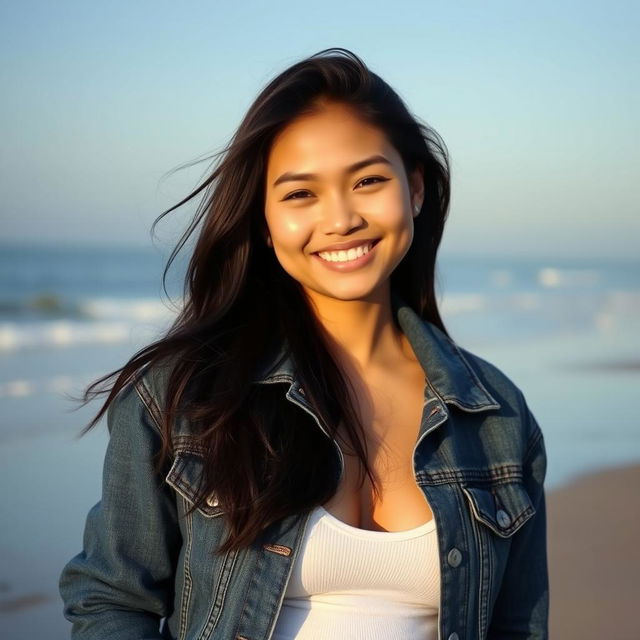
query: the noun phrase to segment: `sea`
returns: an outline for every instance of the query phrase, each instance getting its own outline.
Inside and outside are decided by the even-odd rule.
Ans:
[[[2,482],[0,554],[0,627],[5,640],[45,637],[55,640],[69,637],[69,625],[64,619],[56,583],[63,565],[82,548],[82,534],[87,511],[100,497],[102,461],[108,437],[104,423],[80,439],[79,432],[99,408],[96,403],[81,407],[78,399],[87,383],[121,366],[131,355],[168,328],[180,305],[184,261],[178,260],[163,290],[162,274],[169,250],[157,248],[24,246],[0,245],[0,478]],[[640,461],[640,426],[635,403],[640,387],[640,260],[617,258],[511,257],[441,254],[438,265],[437,292],[442,318],[451,337],[461,346],[496,365],[519,386],[544,433],[548,459],[546,486],[548,492],[590,472]]]

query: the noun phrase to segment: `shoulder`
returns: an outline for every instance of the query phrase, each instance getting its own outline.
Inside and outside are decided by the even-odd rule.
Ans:
[[[171,374],[175,366],[176,362],[176,358],[167,358],[162,360],[148,365],[139,372],[135,380],[136,388],[143,393],[148,393],[157,405],[163,408],[166,406],[168,386]]]
[[[492,418],[503,429],[510,427],[519,432],[520,436],[527,442],[532,443],[542,436],[541,429],[530,408],[523,391],[502,368],[486,359],[452,341],[453,346],[459,353],[461,358],[466,364],[472,376],[477,379],[477,383],[489,393],[499,403],[499,408],[491,413]]]
[[[501,405],[505,400],[509,404],[519,401],[523,398],[523,391],[512,379],[505,371],[494,363],[462,346],[454,342],[454,346],[468,366],[471,372],[486,389],[495,396]]]
[[[135,373],[122,388],[109,406],[108,413],[113,421],[121,416],[137,413],[143,414],[157,431],[161,432],[162,416],[163,409],[166,405],[167,391],[167,386],[173,366],[169,360],[145,366]]]
[[[170,433],[166,433],[166,414],[171,403],[169,396],[169,384],[172,373],[179,360],[178,356],[171,356],[148,365],[140,370],[132,382],[136,392],[142,403],[155,428],[159,431],[163,438],[170,437],[172,447],[178,449],[184,446],[193,447],[194,430],[190,421],[178,411],[172,418]]]

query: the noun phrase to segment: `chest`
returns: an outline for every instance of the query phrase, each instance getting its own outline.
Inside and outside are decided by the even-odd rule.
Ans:
[[[344,471],[336,494],[323,506],[333,515],[351,526],[374,531],[396,531],[409,529],[419,526],[432,518],[432,512],[421,489],[416,484],[413,467],[413,455],[418,437],[424,404],[424,373],[422,369],[414,369],[404,375],[385,379],[366,381],[357,386],[356,406],[365,431],[366,458],[373,477],[378,485],[379,493],[375,492],[371,479],[364,471],[358,458],[343,434],[339,442],[344,457]]]

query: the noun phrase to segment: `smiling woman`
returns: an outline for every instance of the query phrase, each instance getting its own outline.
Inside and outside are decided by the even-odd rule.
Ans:
[[[104,465],[103,498],[88,514],[83,551],[64,567],[59,585],[74,638],[301,640],[325,638],[372,639],[546,638],[548,609],[545,497],[546,452],[542,433],[520,390],[502,371],[453,342],[441,320],[435,294],[436,257],[449,207],[449,169],[446,147],[435,131],[413,117],[398,94],[349,50],[324,50],[285,69],[260,92],[213,171],[195,190],[163,215],[200,196],[199,208],[167,265],[196,233],[186,281],[184,307],[169,332],[86,389],[85,401],[103,393],[108,396],[87,431],[106,413],[110,438]]]
[[[323,100],[317,103],[288,125],[274,140],[267,161],[265,213],[268,230],[267,241],[273,248],[280,263],[290,276],[300,283],[307,298],[320,305],[323,298],[381,301],[389,297],[389,277],[406,254],[413,239],[413,219],[421,209],[424,189],[422,170],[418,167],[408,178],[401,156],[381,129],[362,120],[357,111],[343,103]],[[303,172],[290,171],[287,167],[301,167]],[[332,274],[337,271],[345,275],[340,279]]]

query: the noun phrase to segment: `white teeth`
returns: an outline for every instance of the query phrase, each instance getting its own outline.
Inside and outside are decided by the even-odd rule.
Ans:
[[[357,248],[353,248],[346,250],[327,252],[321,252],[317,254],[325,260],[333,262],[345,262],[354,260],[369,252],[372,247],[372,243],[358,246]]]
[[[369,253],[373,243],[362,244],[358,247],[354,247],[345,251],[322,251],[318,254],[323,260],[327,260],[327,262],[347,262],[362,257],[365,253]]]

